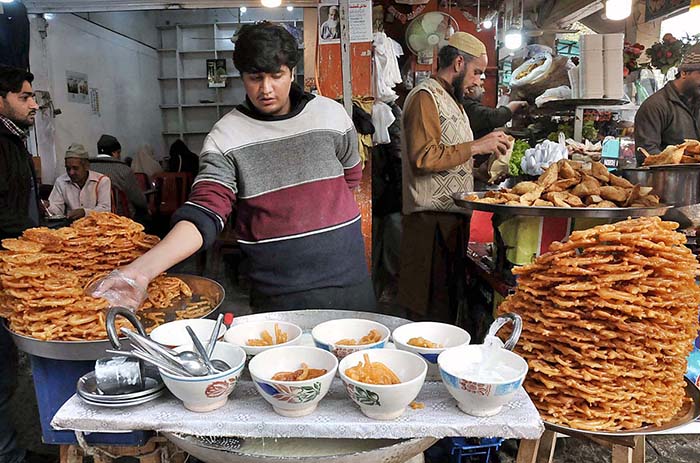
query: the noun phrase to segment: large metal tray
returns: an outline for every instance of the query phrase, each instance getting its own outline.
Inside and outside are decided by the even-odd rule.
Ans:
[[[263,439],[245,439],[242,447],[236,438],[219,438],[211,436],[196,436],[184,434],[162,433],[175,445],[197,458],[208,463],[375,463],[388,463],[405,462],[419,454],[436,442],[436,438],[419,438],[402,440],[368,439],[364,440],[365,448],[359,452],[354,445],[355,440],[347,439],[267,439],[270,445],[280,450],[277,456],[270,452],[266,455],[254,450],[246,450],[247,441],[259,441]],[[320,442],[334,447],[335,455],[304,455],[300,448],[312,448]],[[231,446],[232,441],[236,444]]]
[[[662,216],[673,206],[661,205],[655,207],[635,208],[631,207],[625,208],[588,208],[574,207],[570,208],[537,206],[515,206],[499,204],[490,204],[467,200],[466,197],[470,195],[476,195],[481,198],[486,192],[461,192],[453,194],[453,200],[457,205],[466,209],[489,212],[506,216],[564,217],[569,218],[582,218],[621,219],[652,216]]]
[[[85,341],[43,341],[11,331],[6,323],[2,327],[9,332],[18,349],[35,356],[52,359],[81,361],[96,360],[106,356],[105,350],[113,348],[109,340]],[[214,308],[202,318],[210,318],[214,316],[225,296],[224,288],[216,281],[196,275],[174,274],[168,274],[180,278],[188,284],[192,290],[193,298],[206,296],[214,301]],[[166,309],[166,321],[170,321],[169,316],[174,319],[174,312],[188,302],[190,298],[174,301],[172,308]],[[129,347],[128,341],[125,341],[124,349]]]
[[[681,427],[697,419],[700,415],[700,391],[696,385],[686,377],[686,382],[685,395],[686,399],[682,408],[673,419],[660,426],[649,425],[637,429],[605,432],[603,431],[598,432],[592,431],[580,430],[557,424],[545,422],[546,428],[553,431],[572,436],[579,435],[587,435],[613,437],[623,437],[652,434],[664,432]]]

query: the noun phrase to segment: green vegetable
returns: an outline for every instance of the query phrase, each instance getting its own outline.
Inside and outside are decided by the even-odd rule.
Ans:
[[[522,175],[521,161],[524,156],[526,150],[530,148],[529,144],[523,140],[516,140],[514,145],[509,164],[509,176],[515,176]]]

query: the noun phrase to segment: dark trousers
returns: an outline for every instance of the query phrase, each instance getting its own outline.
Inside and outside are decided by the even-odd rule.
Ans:
[[[0,325],[0,463],[20,463],[24,458],[24,449],[19,449],[16,438],[16,432],[11,421],[9,410],[10,400],[16,386],[17,372],[17,351],[7,331]]]

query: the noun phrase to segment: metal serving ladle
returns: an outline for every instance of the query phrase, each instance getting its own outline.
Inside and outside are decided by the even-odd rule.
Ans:
[[[506,313],[499,317],[490,325],[487,336],[495,336],[498,331],[509,322],[513,324],[513,331],[509,339],[504,343],[503,348],[512,351],[516,345],[522,332],[522,320],[519,315],[512,313]]]
[[[117,350],[121,349],[121,344],[118,337],[115,323],[117,315],[125,318],[138,330],[138,334],[128,329],[124,328],[120,329],[129,339],[134,344],[140,346],[142,350],[159,356],[173,364],[193,376],[203,376],[208,374],[208,369],[199,355],[191,351],[177,352],[158,343],[149,339],[142,324],[133,312],[123,307],[111,307],[107,315],[106,322],[106,329],[111,343]]]

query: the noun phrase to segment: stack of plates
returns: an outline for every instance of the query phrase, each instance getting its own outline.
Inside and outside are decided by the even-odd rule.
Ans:
[[[138,405],[148,402],[162,395],[165,391],[163,382],[157,370],[150,368],[145,368],[144,390],[132,393],[125,394],[107,395],[103,394],[97,387],[94,370],[78,379],[77,388],[77,394],[82,400],[91,405],[103,407],[116,408]]]

